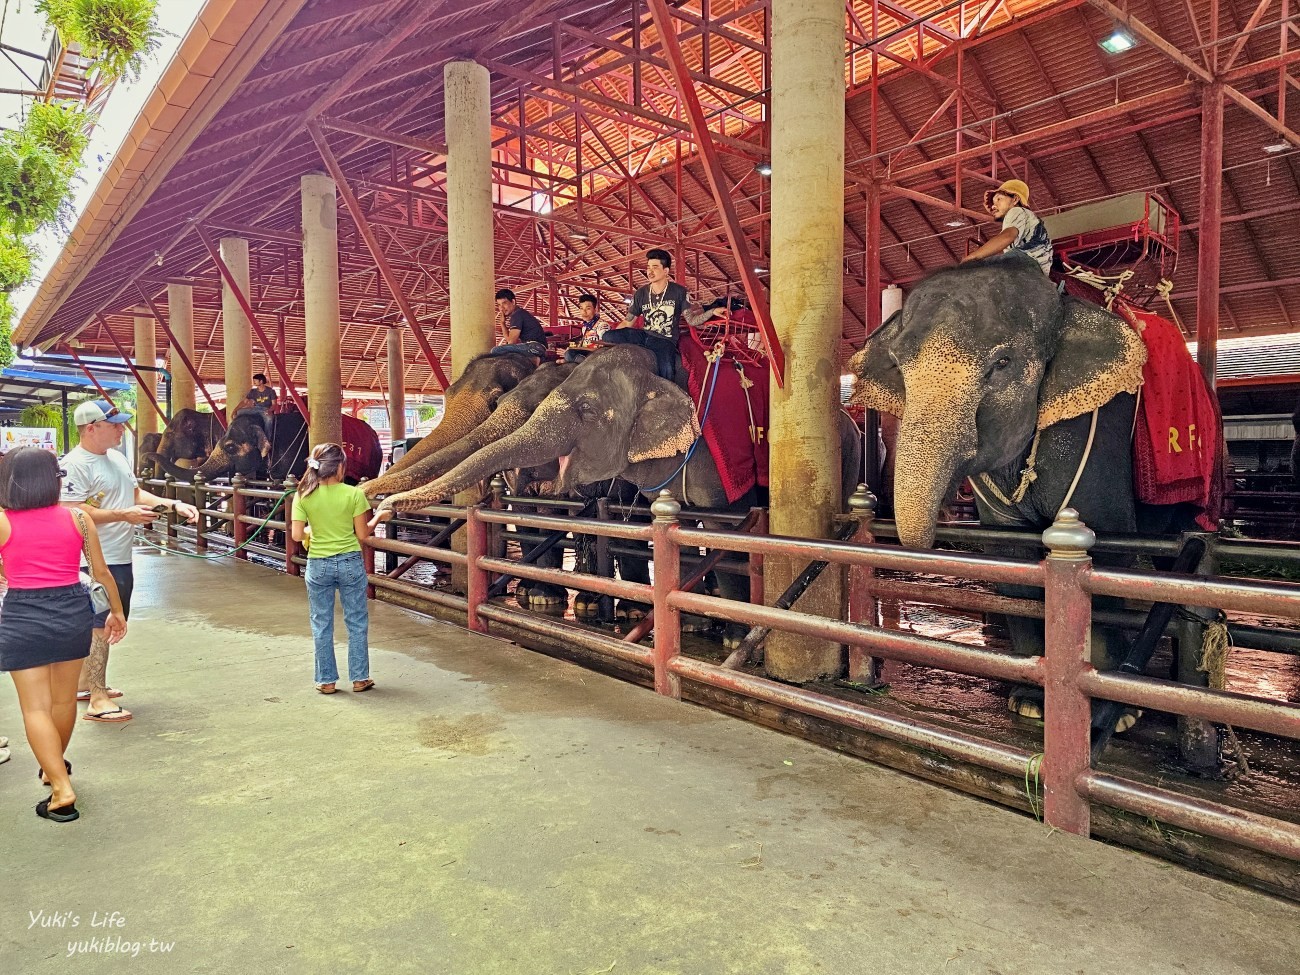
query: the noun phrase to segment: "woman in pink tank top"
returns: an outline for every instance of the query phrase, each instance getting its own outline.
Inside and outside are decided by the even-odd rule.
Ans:
[[[92,573],[108,592],[112,609],[105,625],[107,641],[115,644],[125,635],[126,625],[116,585],[105,563],[93,523],[84,514],[59,504],[63,473],[54,454],[36,447],[21,447],[0,458],[0,559],[9,587],[0,610],[0,669],[9,672],[17,691],[28,741],[39,763],[38,775],[51,786],[51,796],[36,805],[37,815],[61,823],[79,818],[70,777],[72,765],[64,758],[76,719],[76,691],[83,659],[88,656],[94,619],[88,592],[79,580],[79,566],[84,545]]]

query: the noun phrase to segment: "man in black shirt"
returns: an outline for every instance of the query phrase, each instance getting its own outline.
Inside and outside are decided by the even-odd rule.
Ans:
[[[267,377],[261,373],[252,375],[254,386],[248,391],[237,409],[236,415],[246,412],[256,412],[261,419],[269,437],[272,431],[272,411],[277,398],[276,391],[267,384]]]
[[[578,305],[582,334],[575,346],[571,344],[565,355],[565,361],[573,363],[580,362],[593,351],[593,347],[602,341],[607,331],[607,325],[599,318],[597,310],[598,300],[595,295],[584,293],[578,297]]]
[[[539,363],[546,357],[547,343],[545,332],[539,320],[517,304],[515,293],[509,289],[501,289],[496,294],[498,321],[505,331],[505,341],[491,350],[490,355],[499,355],[514,352],[522,352],[535,358]]]
[[[673,382],[678,360],[677,344],[679,335],[679,321],[687,312],[689,301],[686,287],[670,280],[671,255],[663,249],[651,249],[647,252],[646,275],[649,282],[637,290],[627,311],[623,325],[606,333],[603,340],[610,344],[636,344],[651,350],[656,356],[658,375]],[[630,328],[638,317],[643,321],[643,329]]]

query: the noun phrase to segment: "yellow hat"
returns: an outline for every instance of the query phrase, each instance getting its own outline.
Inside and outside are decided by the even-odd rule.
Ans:
[[[1029,203],[1029,188],[1024,181],[1017,179],[1012,179],[1004,182],[995,190],[986,190],[984,197],[984,201],[986,209],[991,206],[993,196],[997,193],[1005,193],[1017,197],[1021,205],[1027,207]]]

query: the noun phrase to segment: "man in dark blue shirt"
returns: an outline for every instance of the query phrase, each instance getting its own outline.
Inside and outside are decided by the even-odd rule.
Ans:
[[[505,332],[505,340],[491,351],[489,355],[497,355],[520,352],[530,355],[539,363],[546,357],[547,345],[546,335],[540,321],[528,311],[517,304],[515,293],[509,289],[501,289],[496,294],[496,304],[499,324]]]
[[[272,433],[272,426],[273,422],[272,413],[277,397],[276,391],[268,385],[266,375],[258,373],[253,376],[254,385],[247,393],[237,408],[236,416],[245,413],[256,413],[260,418],[269,437]]]

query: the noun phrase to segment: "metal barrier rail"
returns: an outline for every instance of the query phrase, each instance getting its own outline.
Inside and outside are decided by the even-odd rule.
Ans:
[[[1300,619],[1300,588],[1286,585],[1093,568],[1094,535],[1067,510],[1042,536],[978,530],[966,536],[1035,543],[1048,549],[1043,562],[1018,562],[958,553],[913,551],[875,544],[870,508],[855,510],[860,530],[851,542],[812,540],[683,527],[680,506],[665,491],[653,505],[650,525],[502,511],[485,506],[435,506],[416,514],[464,521],[466,553],[391,539],[368,538],[365,547],[371,586],[465,612],[469,629],[485,633],[493,620],[536,632],[635,666],[651,668],[657,693],[681,698],[681,679],[702,683],[1020,778],[1039,765],[1044,785],[1043,817],[1049,825],[1088,836],[1092,801],[1279,856],[1300,859],[1300,825],[1098,772],[1091,768],[1091,714],[1093,698],[1300,739],[1300,705],[1093,668],[1090,663],[1093,595],[1142,599]],[[848,644],[851,664],[855,653],[968,674],[1044,686],[1046,716],[1042,757],[1014,748],[680,655],[682,611]],[[917,584],[873,579],[875,569],[889,569],[1043,588],[1046,655],[1025,658],[859,623],[864,600]],[[682,591],[682,548],[716,549],[801,560],[823,560],[849,569],[850,622]],[[649,649],[564,621],[544,618],[487,601],[489,582],[497,572],[652,604],[657,622]],[[493,555],[492,538],[506,525],[652,543],[652,586],[525,564]],[[438,592],[373,573],[375,551],[387,551],[465,566],[467,597]],[[230,513],[203,508],[205,518],[230,520],[237,545],[253,518],[244,510],[249,499],[279,498],[277,490],[247,489],[237,481],[230,486],[193,485],[198,497],[230,496]],[[1027,601],[931,586],[931,601],[980,604],[976,608],[1029,610]],[[296,575],[303,561],[290,539],[283,558]],[[1169,555],[1163,539],[1135,548]],[[291,521],[291,498],[287,498],[284,523]],[[1239,549],[1251,553],[1260,543],[1244,543]]]

